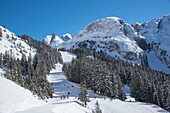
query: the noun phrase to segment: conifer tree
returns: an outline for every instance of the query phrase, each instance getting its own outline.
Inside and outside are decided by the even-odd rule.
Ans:
[[[96,101],[95,106],[95,110],[92,110],[92,113],[102,113],[102,109],[101,111],[98,101]]]
[[[80,85],[79,98],[82,103],[83,101],[84,106],[86,106],[88,101],[89,101],[88,96],[87,89],[86,88],[86,84],[85,83],[81,83]]]

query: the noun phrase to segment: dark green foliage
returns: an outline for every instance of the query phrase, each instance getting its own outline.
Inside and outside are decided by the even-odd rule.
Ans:
[[[125,99],[125,96],[121,89],[122,88],[122,84],[120,78],[116,72],[117,71],[112,71],[112,69],[109,69],[109,68],[106,62],[100,60],[96,60],[85,58],[81,58],[77,59],[73,59],[72,63],[73,64],[69,65],[64,64],[63,69],[64,72],[69,80],[78,83],[82,83],[80,82],[86,81],[86,86],[94,91],[94,92],[111,97],[112,98],[119,98],[123,100]]]
[[[58,63],[63,63],[62,56],[61,58],[61,53],[56,49],[54,49],[41,42],[39,42],[26,35],[23,35],[21,36],[23,40],[24,41],[28,42],[29,45],[37,49],[37,51],[33,59],[32,58],[31,53],[27,59],[23,53],[21,60],[17,59],[17,60],[12,56],[12,52],[10,51],[6,51],[4,55],[0,55],[0,65],[4,64],[3,65],[6,69],[6,78],[11,80],[31,91],[38,96],[43,99],[51,97],[52,92],[53,94],[54,89],[52,85],[48,82],[46,77],[47,75],[57,62]]]
[[[85,83],[81,82],[80,85],[79,98],[82,103],[83,101],[84,106],[86,106],[88,101],[89,101],[88,96],[88,95],[86,87],[86,83],[84,82]]]
[[[121,89],[124,84],[127,84],[131,89],[131,96],[134,97],[137,101],[154,103],[170,111],[170,75],[168,75],[164,73],[152,70],[150,68],[144,67],[139,66],[134,64],[133,65],[123,61],[114,59],[114,58],[108,56],[101,51],[100,52],[96,52],[92,51],[90,55],[91,55],[95,58],[94,59],[84,58],[82,57],[86,57],[86,53],[81,53],[84,55],[76,59],[73,60],[71,65],[64,65],[63,70],[69,80],[79,83],[83,80],[86,80],[87,88],[89,88],[93,90],[98,93],[109,96],[111,99],[114,98],[119,98],[123,100],[125,99],[125,96]],[[90,50],[87,50],[83,49],[84,52],[88,51]],[[79,49],[76,49],[77,52],[73,52],[78,53]],[[89,54],[91,52],[88,52],[88,56]],[[79,50],[82,51],[82,48]],[[104,93],[103,91],[104,88]]]

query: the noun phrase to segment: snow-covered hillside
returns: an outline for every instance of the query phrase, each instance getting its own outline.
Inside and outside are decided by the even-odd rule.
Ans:
[[[17,111],[19,111],[33,107],[43,105],[44,103],[44,102],[39,100],[37,97],[33,96],[33,94],[29,91],[19,86],[15,83],[2,77],[1,75],[0,77],[0,113],[13,113]]]
[[[71,63],[72,59],[77,57],[76,56],[75,54],[72,54],[68,52],[61,51],[59,52],[63,55],[62,56],[64,63]]]
[[[148,103],[136,102],[127,102],[121,101],[117,99],[111,101],[111,100],[106,97],[98,95],[93,92],[89,90],[88,90],[90,101],[89,103],[88,101],[87,107],[83,107],[80,102],[77,98],[79,90],[79,85],[68,81],[64,75],[62,71],[62,65],[60,64],[56,64],[55,69],[53,69],[48,77],[48,80],[54,84],[55,90],[54,98],[46,100],[47,102],[45,103],[39,100],[32,96],[32,94],[28,91],[14,83],[2,77],[0,77],[0,97],[2,97],[0,100],[0,113],[77,113],[91,113],[94,108],[96,101],[98,101],[101,109],[103,113],[169,113],[158,106],[153,104]],[[63,57],[65,58],[63,62],[72,62],[68,60],[71,59],[76,56],[66,52],[62,52]],[[61,97],[66,96],[70,91],[70,97],[61,99]]]
[[[13,57],[18,58],[20,59],[22,56],[22,54],[24,54],[28,57],[31,53],[31,55],[33,58],[36,52],[36,48],[35,50],[32,46],[31,48],[27,43],[26,40],[24,40],[18,37],[12,32],[8,30],[8,29],[1,26],[0,27],[0,53],[6,54],[5,53],[5,51],[7,51],[11,53],[12,53]]]
[[[59,48],[71,49],[75,49],[80,47],[84,47],[90,49],[94,49],[97,51],[102,51],[113,57],[118,56],[120,60],[121,59],[126,61],[127,60],[132,61],[130,62],[136,63],[142,65],[148,65],[146,64],[145,63],[145,56],[142,49],[138,46],[135,40],[138,36],[137,32],[136,32],[132,26],[120,19],[115,17],[107,17],[93,22],[88,25],[76,35],[74,39],[69,40],[59,45]]]

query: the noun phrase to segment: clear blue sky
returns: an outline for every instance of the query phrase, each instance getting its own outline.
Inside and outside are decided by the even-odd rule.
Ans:
[[[142,22],[148,21],[152,19],[157,18],[166,14],[170,14],[170,0],[0,0],[0,25],[6,25],[7,28],[16,33],[16,35],[27,34],[34,38],[38,40],[42,40],[46,35],[54,32],[58,35],[61,35],[65,33],[77,34],[79,30],[83,29],[89,23],[98,19],[110,16],[116,16],[124,20],[129,23]]]

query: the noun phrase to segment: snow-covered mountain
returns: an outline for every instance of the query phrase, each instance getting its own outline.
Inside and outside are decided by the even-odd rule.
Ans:
[[[60,44],[64,42],[61,38],[53,33],[52,35],[47,35],[46,38],[43,39],[43,43],[44,42],[48,45],[49,45],[54,48],[55,48]]]
[[[121,19],[116,17],[107,17],[93,22],[88,25],[76,35],[74,39],[69,40],[66,42],[62,43],[59,47],[60,48],[71,49],[75,49],[80,47],[84,47],[90,49],[94,49],[97,51],[101,51],[101,50],[111,56],[116,57],[125,61],[127,61],[128,59],[129,62],[136,63],[140,65],[144,65],[147,66],[147,60],[143,50],[140,48],[135,40],[139,38],[140,39],[144,38],[143,37],[138,35],[134,28],[132,26]]]
[[[36,49],[32,47],[27,44],[27,40],[22,39],[16,36],[15,33],[12,32],[8,30],[8,29],[1,26],[0,27],[0,53],[5,54],[5,51],[7,51],[11,53],[12,53],[13,57],[21,59],[23,53],[24,54],[25,54],[27,58],[31,53],[32,58],[33,58],[36,52]]]
[[[48,45],[49,45],[54,48],[58,47],[58,45],[59,45],[65,41],[67,41],[73,38],[73,36],[71,34],[67,33],[63,35],[60,37],[54,34],[54,33],[51,35],[47,35],[46,38],[43,39],[43,43],[44,42]]]
[[[165,69],[170,71],[170,31],[170,15],[166,15],[157,19],[154,19],[148,22],[146,22],[142,24],[138,24],[138,23],[133,25],[137,32],[144,37],[145,37],[144,39],[148,44],[147,55],[150,55],[150,53],[156,56],[157,60],[152,62],[161,62],[164,66],[166,68],[159,71],[164,71]],[[151,69],[153,66],[154,65],[150,65]]]
[[[127,23],[121,19],[116,17],[109,17],[97,20],[93,22],[88,25],[76,35],[74,39],[69,40],[59,45],[59,48],[63,48],[68,50],[71,49],[81,48],[83,47],[94,50],[98,51],[102,51],[111,56],[132,63],[136,63],[140,65],[148,66],[153,69],[165,72],[166,73],[170,73],[170,31],[169,33],[170,27],[170,15],[166,15],[157,19],[154,19],[148,22],[141,24],[138,23],[131,25]],[[154,59],[151,58],[154,57]],[[162,68],[159,67],[161,66]]]

